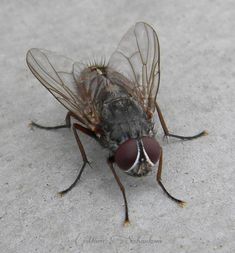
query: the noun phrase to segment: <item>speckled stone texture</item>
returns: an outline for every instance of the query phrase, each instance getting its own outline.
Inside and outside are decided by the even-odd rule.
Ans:
[[[235,2],[231,0],[218,1],[196,0],[104,1],[51,0],[13,1],[1,0],[0,5],[0,151],[0,252],[5,253],[53,252],[54,253],[120,252],[188,253],[235,252],[234,182],[235,104],[235,32]],[[146,21],[156,29],[160,40],[161,54],[161,83],[158,100],[170,130],[176,134],[193,134],[205,129],[209,132],[208,136],[192,141],[182,141],[174,139],[163,140],[163,133],[156,116],[158,131],[157,137],[164,150],[163,179],[165,185],[172,194],[187,201],[187,207],[182,209],[165,196],[155,180],[156,169],[146,178],[133,178],[118,171],[127,193],[131,225],[126,228],[122,226],[124,212],[122,195],[106,163],[107,152],[91,139],[83,135],[81,137],[93,168],[87,167],[78,186],[61,199],[55,194],[70,185],[75,178],[82,161],[71,130],[63,129],[55,131],[31,130],[27,127],[30,120],[35,120],[39,123],[51,125],[63,123],[66,111],[32,75],[25,62],[25,56],[28,49],[32,47],[44,48],[55,51],[75,59],[100,59],[105,55],[107,60],[124,33],[137,21]]]

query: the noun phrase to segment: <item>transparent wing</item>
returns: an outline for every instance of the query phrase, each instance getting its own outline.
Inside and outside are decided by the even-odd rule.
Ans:
[[[99,122],[99,118],[95,109],[95,107],[92,103],[93,100],[91,92],[89,92],[89,87],[85,87],[84,85],[79,83],[77,79],[81,73],[83,66],[79,63],[75,63],[70,59],[66,57],[62,56],[46,50],[32,48],[27,53],[26,60],[29,67],[32,72],[35,76],[49,91],[56,99],[70,111],[74,113],[81,121],[91,129],[94,129]]]
[[[147,113],[151,117],[155,109],[155,102],[157,94],[159,89],[160,73],[160,54],[159,43],[157,35],[153,28],[149,25],[143,22],[139,22],[132,26],[124,36],[120,42],[116,50],[112,55],[109,61],[108,66],[112,69],[119,72],[131,81],[130,82],[124,81],[123,85],[139,102]]]

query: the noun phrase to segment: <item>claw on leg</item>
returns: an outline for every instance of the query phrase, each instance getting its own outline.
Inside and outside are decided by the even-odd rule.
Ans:
[[[202,133],[202,136],[207,136],[209,134],[208,131],[204,130]]]
[[[183,208],[187,206],[187,202],[183,201],[181,201],[177,204],[182,208]]]
[[[129,227],[131,224],[129,220],[125,220],[123,224],[124,227]]]
[[[33,129],[33,122],[31,120],[28,124],[28,126],[32,131]]]

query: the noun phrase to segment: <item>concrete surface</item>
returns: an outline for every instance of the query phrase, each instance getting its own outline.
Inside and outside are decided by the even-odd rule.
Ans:
[[[224,252],[235,252],[234,213],[234,139],[235,75],[235,32],[235,1],[188,0],[170,1],[64,1],[60,0],[52,1],[9,1],[1,0],[0,5],[0,87],[0,143],[0,253],[31,252],[75,253],[84,252],[155,252],[159,253],[174,252]],[[92,161],[93,169],[87,168],[76,188],[66,196],[62,198],[57,197],[56,192],[65,188],[73,181],[81,164],[81,158],[72,133],[67,129],[49,132],[41,130],[30,130],[27,126],[30,119],[49,125],[63,122],[66,111],[39,83],[30,72],[25,63],[25,54],[30,47],[38,47],[56,51],[75,59],[100,58],[105,55],[109,56],[126,30],[138,20],[143,20],[155,26],[159,36],[161,49],[161,85],[159,95],[159,102],[169,127],[176,134],[192,134],[204,129],[209,130],[209,136],[188,142],[171,139],[167,142],[162,140],[162,131],[159,126],[158,138],[164,150],[164,166],[163,181],[171,193],[188,201],[188,206],[182,209],[167,198],[155,181],[155,170],[149,177],[137,179],[118,172],[126,189],[129,205],[131,224],[127,229],[122,226],[124,215],[122,196],[114,179],[105,162],[106,153],[91,139],[81,136],[89,157]]]

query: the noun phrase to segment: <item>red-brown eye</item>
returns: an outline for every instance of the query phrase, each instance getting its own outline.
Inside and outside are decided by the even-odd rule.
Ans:
[[[138,153],[137,141],[133,139],[130,139],[126,141],[119,146],[115,153],[115,161],[119,167],[120,168],[123,170],[127,170],[130,169],[135,162],[137,157]]]
[[[143,137],[142,140],[144,148],[148,156],[151,161],[151,162],[155,164],[159,159],[161,151],[161,148],[157,141],[152,137]]]

